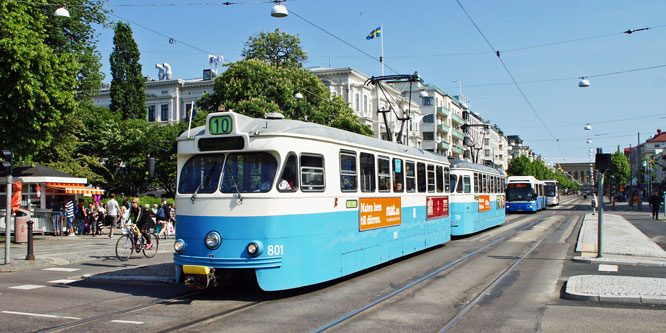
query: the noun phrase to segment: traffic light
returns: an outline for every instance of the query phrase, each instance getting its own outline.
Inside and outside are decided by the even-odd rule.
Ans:
[[[13,155],[12,151],[4,149],[1,151],[2,155],[1,154],[0,158],[2,158],[2,162],[0,164],[0,171],[4,174],[6,173],[7,175],[11,174],[12,171]]]
[[[148,177],[148,179],[153,179],[154,175],[155,162],[155,158],[153,157],[148,157],[146,163],[146,173]]]

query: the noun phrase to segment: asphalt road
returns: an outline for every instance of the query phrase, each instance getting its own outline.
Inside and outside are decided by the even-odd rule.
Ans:
[[[63,267],[72,271],[43,270],[0,274],[0,330],[22,332],[57,328],[66,331],[163,331],[167,330],[252,332],[281,331],[297,332],[314,331],[333,323],[328,331],[440,331],[455,319],[450,331],[639,331],[643,332],[664,331],[663,307],[610,305],[561,299],[562,288],[568,276],[582,274],[599,274],[597,265],[571,262],[582,214],[589,208],[583,200],[563,203],[558,209],[532,214],[509,215],[506,225],[449,242],[441,246],[325,284],[294,290],[269,293],[261,291],[249,281],[238,280],[225,287],[198,292],[171,285],[155,283],[129,283],[82,279],[82,275],[103,273],[147,264],[157,265],[171,262],[171,255],[161,254],[152,259],[141,258],[122,263],[113,258]],[[640,212],[636,215],[637,226],[654,239],[664,235],[661,229],[641,220]],[[664,269],[621,267],[619,274],[651,274],[664,276]],[[451,267],[438,272],[442,267],[489,245],[489,247]],[[367,310],[343,320],[347,316],[367,305]],[[385,297],[385,301],[372,306],[368,305]],[[11,289],[19,285],[25,289]]]

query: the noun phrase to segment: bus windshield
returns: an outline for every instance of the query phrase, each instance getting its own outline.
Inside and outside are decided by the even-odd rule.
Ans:
[[[556,185],[552,184],[548,184],[550,185],[545,185],[545,195],[549,197],[554,197],[557,195],[556,190]]]
[[[529,183],[509,183],[506,192],[506,199],[508,202],[515,201],[533,201],[534,199],[533,194],[535,194],[534,190]]]

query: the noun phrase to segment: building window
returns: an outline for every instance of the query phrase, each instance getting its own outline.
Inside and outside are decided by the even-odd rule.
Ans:
[[[355,109],[357,112],[360,111],[360,96],[357,92],[355,95]]]
[[[156,110],[155,105],[149,105],[148,108],[148,122],[154,122],[155,120],[155,112]]]
[[[166,105],[161,105],[161,115],[160,120],[164,122],[169,120],[169,105],[165,104]]]
[[[433,97],[423,97],[422,100],[422,105],[427,106],[432,106],[433,104]]]
[[[433,123],[434,121],[434,114],[428,114],[423,117],[423,122],[426,123]]]
[[[368,97],[369,96],[365,95],[363,97],[363,103],[364,111],[363,109],[364,114],[366,114],[367,116],[368,110]]]
[[[485,145],[490,145],[490,138],[485,138]]]
[[[434,136],[433,132],[423,132],[423,140],[433,140],[434,138]]]

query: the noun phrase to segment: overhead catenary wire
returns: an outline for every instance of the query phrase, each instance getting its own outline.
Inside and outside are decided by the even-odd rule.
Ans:
[[[501,57],[501,52],[495,48],[485,35],[480,28],[476,23],[471,16],[466,10],[459,0],[456,1],[462,10],[486,42],[489,47],[496,53],[498,59],[505,70],[520,93],[523,98],[526,102],[533,113],[556,142],[563,159],[564,157],[559,140],[554,134],[541,117],[538,113],[529,99],[522,89],[513,75],[504,62]]]

